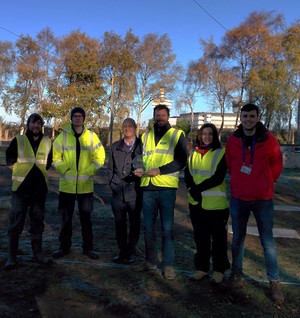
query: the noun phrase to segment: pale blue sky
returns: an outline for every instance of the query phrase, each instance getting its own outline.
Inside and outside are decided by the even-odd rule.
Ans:
[[[16,41],[17,35],[28,34],[33,37],[45,27],[50,27],[56,36],[63,36],[74,30],[79,30],[92,37],[100,38],[105,31],[112,31],[123,36],[131,28],[133,33],[141,37],[148,33],[168,34],[178,61],[185,66],[192,60],[196,59],[201,55],[199,42],[200,38],[208,39],[212,36],[214,40],[218,43],[226,31],[242,23],[252,11],[273,11],[284,15],[288,27],[300,17],[300,0],[171,0],[81,0],[51,0],[47,1],[39,0],[18,0],[12,1],[6,0],[1,3],[0,36],[1,41],[7,40]],[[4,116],[1,108],[0,110],[0,115]]]

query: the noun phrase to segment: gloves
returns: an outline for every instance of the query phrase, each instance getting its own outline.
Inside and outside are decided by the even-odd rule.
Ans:
[[[202,200],[202,195],[200,190],[198,186],[194,185],[196,186],[193,186],[191,187],[189,192],[192,197],[195,201],[201,202]]]

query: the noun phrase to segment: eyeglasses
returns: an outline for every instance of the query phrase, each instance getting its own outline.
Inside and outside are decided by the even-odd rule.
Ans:
[[[82,118],[84,116],[82,115],[73,115],[73,119],[74,117],[77,118]]]

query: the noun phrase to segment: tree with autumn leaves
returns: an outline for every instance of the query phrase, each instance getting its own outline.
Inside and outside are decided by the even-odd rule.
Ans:
[[[211,40],[207,41],[201,40],[203,55],[196,61],[194,61],[188,66],[201,74],[201,82],[197,77],[198,85],[201,85],[201,91],[205,95],[212,105],[213,109],[218,110],[222,117],[226,109],[231,108],[233,99],[241,105],[246,102],[253,102],[260,107],[262,118],[267,127],[278,133],[288,131],[288,141],[291,142],[292,120],[293,114],[298,120],[298,133],[299,139],[299,114],[300,92],[299,62],[300,54],[300,21],[296,22],[287,30],[284,25],[284,18],[280,15],[275,15],[271,12],[253,12],[242,24],[235,28],[226,32],[219,46]],[[236,117],[236,126],[239,120],[239,108]],[[300,139],[295,140],[300,144]]]
[[[271,12],[252,12],[242,24],[226,32],[218,45],[212,40],[199,39],[203,54],[196,60],[191,62],[185,69],[177,63],[171,42],[167,35],[147,34],[139,38],[129,29],[124,37],[112,32],[107,32],[97,40],[80,31],[74,31],[61,38],[56,38],[49,28],[45,28],[33,38],[27,35],[21,36],[15,43],[7,42],[0,42],[0,86],[1,102],[8,113],[15,112],[20,118],[21,126],[25,127],[25,120],[30,112],[38,111],[58,129],[63,121],[69,120],[69,110],[75,106],[83,106],[87,114],[87,123],[96,131],[101,127],[109,127],[111,141],[114,129],[118,128],[126,116],[137,116],[138,129],[142,123],[142,114],[159,95],[159,91],[163,88],[168,97],[172,97],[179,109],[185,106],[193,113],[200,97],[205,99],[213,111],[218,112],[223,116],[231,107],[233,100],[237,100],[240,105],[244,102],[253,102],[259,105],[262,111],[262,119],[269,128],[278,132],[288,131],[288,141],[292,141],[293,115],[297,118],[299,131],[300,77],[300,24],[298,20],[287,29],[284,25],[284,18]]]

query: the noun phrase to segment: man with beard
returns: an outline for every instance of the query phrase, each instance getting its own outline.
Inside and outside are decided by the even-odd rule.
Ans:
[[[142,168],[136,169],[135,174],[141,177],[141,188],[143,192],[144,237],[146,252],[146,262],[140,266],[136,266],[133,270],[140,271],[155,270],[157,267],[157,255],[156,244],[155,223],[159,212],[160,216],[162,231],[162,253],[164,272],[164,277],[169,280],[175,279],[175,273],[173,268],[174,252],[174,233],[173,229],[174,219],[174,210],[176,198],[176,192],[179,182],[179,171],[185,167],[187,160],[187,150],[185,138],[183,131],[171,127],[169,123],[169,109],[166,105],[160,104],[154,108],[154,128],[142,134],[143,150],[143,161],[145,173]]]
[[[51,142],[49,138],[43,135],[42,130],[44,122],[41,116],[36,113],[32,113],[27,120],[27,129],[25,135],[17,135],[11,142],[6,151],[6,161],[7,165],[12,171],[12,206],[9,218],[10,223],[8,231],[8,259],[3,269],[9,270],[15,268],[17,264],[17,254],[19,238],[23,230],[27,212],[29,212],[30,222],[29,232],[31,233],[31,242],[33,254],[33,261],[45,265],[51,265],[53,260],[45,258],[42,254],[42,234],[44,230],[44,219],[46,195],[48,190],[47,179],[47,171],[50,167],[52,163],[52,155]]]

